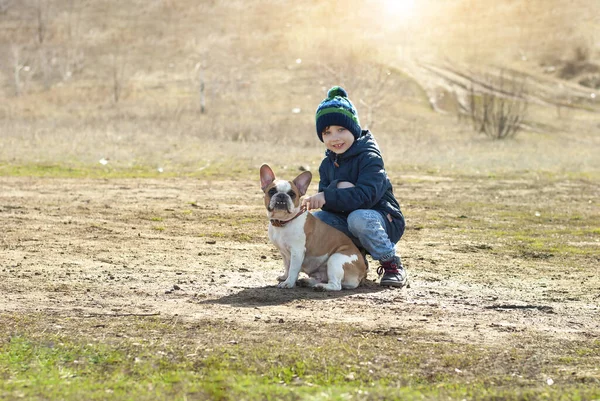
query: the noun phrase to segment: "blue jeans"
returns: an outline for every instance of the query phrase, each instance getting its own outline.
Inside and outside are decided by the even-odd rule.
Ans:
[[[369,209],[359,209],[350,213],[347,217],[343,215],[320,210],[312,213],[322,221],[347,235],[359,248],[363,248],[376,260],[388,260],[395,256],[395,244],[391,242],[385,228],[386,226],[384,217],[380,212]]]

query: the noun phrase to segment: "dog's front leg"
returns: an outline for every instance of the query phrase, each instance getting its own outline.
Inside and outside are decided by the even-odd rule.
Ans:
[[[284,265],[284,272],[282,275],[278,276],[277,280],[280,282],[284,281],[288,278],[290,265],[290,257],[283,252],[281,252],[281,255],[283,259]]]
[[[290,259],[289,267],[287,277],[283,282],[279,283],[278,287],[283,288],[292,288],[295,286],[298,279],[304,257],[304,249],[300,250],[296,250],[292,249]]]

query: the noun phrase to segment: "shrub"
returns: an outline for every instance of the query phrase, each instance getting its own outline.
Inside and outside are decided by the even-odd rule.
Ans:
[[[527,92],[524,78],[518,78],[514,73],[509,80],[504,77],[504,71],[501,71],[498,77],[486,76],[480,83],[471,78],[469,97],[470,107],[470,116],[475,130],[495,139],[502,139],[515,136],[517,132],[521,130],[523,122],[527,114],[528,105],[526,99]]]

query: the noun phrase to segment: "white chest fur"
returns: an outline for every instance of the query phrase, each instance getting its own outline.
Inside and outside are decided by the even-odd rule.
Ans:
[[[288,223],[283,227],[274,227],[273,225],[269,225],[268,235],[273,244],[275,244],[280,251],[288,256],[293,252],[300,252],[304,253],[306,244],[306,235],[304,229],[308,213],[305,213]]]

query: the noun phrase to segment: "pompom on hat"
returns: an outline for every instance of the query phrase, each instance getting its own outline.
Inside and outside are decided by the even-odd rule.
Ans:
[[[325,128],[332,125],[336,125],[345,127],[353,134],[355,139],[359,138],[362,131],[356,109],[350,100],[346,91],[341,86],[334,86],[327,92],[327,98],[322,101],[317,108],[316,113],[316,129],[319,139],[323,142],[322,134]]]

